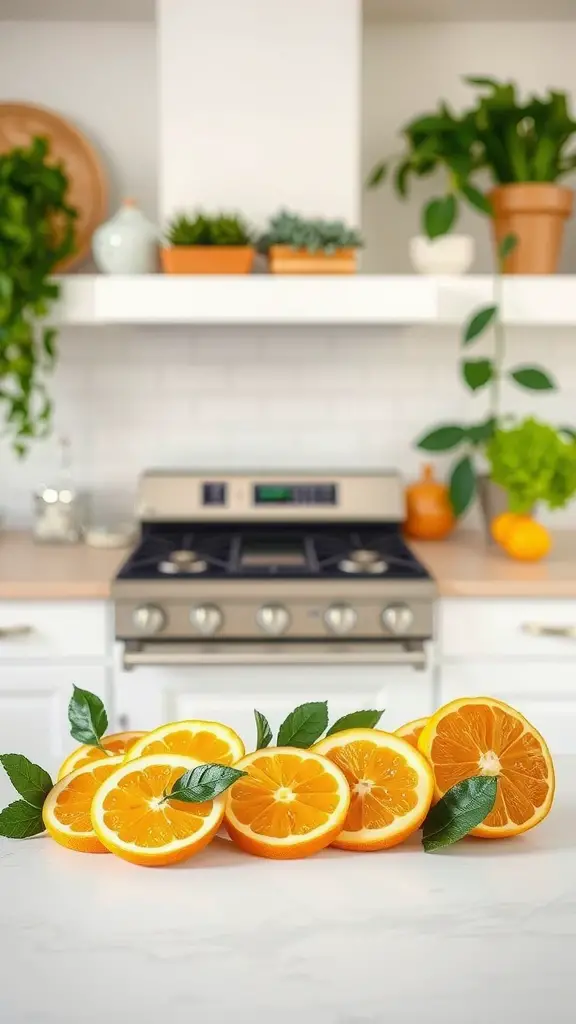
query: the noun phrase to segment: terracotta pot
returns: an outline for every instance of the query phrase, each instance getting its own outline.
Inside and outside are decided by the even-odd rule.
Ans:
[[[495,239],[497,245],[509,234],[515,235],[518,240],[517,246],[506,260],[504,267],[506,273],[517,274],[552,274],[556,272],[561,252],[565,220],[571,215],[573,204],[573,190],[550,183],[520,183],[501,186],[492,190],[489,195],[494,214],[493,221]]]
[[[193,275],[199,274],[216,275],[247,274],[251,271],[254,255],[254,248],[247,246],[175,246],[162,249],[161,254],[162,266],[165,273],[170,274]]]
[[[356,259],[357,253],[355,249],[340,249],[331,255],[321,252],[311,253],[306,249],[295,250],[289,246],[275,245],[269,248],[269,268],[271,273],[282,274],[352,274],[356,272]]]

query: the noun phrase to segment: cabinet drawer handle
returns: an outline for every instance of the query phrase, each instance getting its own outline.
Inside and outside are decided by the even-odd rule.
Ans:
[[[553,637],[576,639],[576,626],[549,626],[537,623],[527,623],[522,626],[524,632],[534,636]]]
[[[31,634],[33,631],[33,627],[26,625],[13,625],[15,626],[0,627],[0,640],[5,639],[9,639],[13,637],[24,636]]]

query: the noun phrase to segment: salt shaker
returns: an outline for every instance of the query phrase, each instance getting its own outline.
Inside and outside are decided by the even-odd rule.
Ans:
[[[48,543],[75,544],[81,541],[87,514],[87,495],[77,490],[73,481],[70,464],[70,444],[68,438],[61,438],[59,443],[61,455],[61,468],[57,479],[53,485],[45,486],[34,495],[34,519],[33,534],[36,541]]]

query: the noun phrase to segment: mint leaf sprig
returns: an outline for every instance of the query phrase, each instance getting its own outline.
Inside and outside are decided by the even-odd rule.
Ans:
[[[23,798],[10,804],[0,812],[0,835],[9,838],[24,839],[44,832],[45,828],[42,817],[42,808],[45,800],[53,785],[50,775],[42,768],[28,760],[23,754],[2,754],[0,758],[0,762],[8,775],[16,791]]]
[[[110,753],[102,746],[101,739],[108,727],[108,717],[103,703],[99,697],[89,691],[73,686],[73,693],[68,706],[68,715],[71,736],[80,743],[97,747],[105,753]]]
[[[288,746],[306,749],[316,742],[323,734],[328,726],[328,702],[308,702],[298,706],[288,715],[279,728],[277,739],[277,746]],[[327,735],[353,728],[375,728],[384,712],[383,710],[359,710],[344,716],[337,720],[327,731]],[[273,738],[272,730],[266,717],[259,711],[254,711],[257,734],[255,749],[262,749],[270,745]]]
[[[425,852],[431,852],[448,847],[466,836],[474,828],[481,824],[494,808],[498,789],[498,779],[494,776],[475,776],[461,781],[448,790],[438,803],[431,808],[423,825],[423,837],[422,842]]]
[[[164,794],[161,803],[174,799],[189,803],[203,803],[213,799],[224,792],[240,778],[249,773],[229,766],[213,763],[209,763],[198,766],[182,775],[174,784],[170,792]]]

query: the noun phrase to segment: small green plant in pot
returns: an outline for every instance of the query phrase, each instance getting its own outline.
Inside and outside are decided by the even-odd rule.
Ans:
[[[171,274],[246,274],[250,272],[254,257],[254,249],[251,230],[243,218],[235,214],[223,213],[211,216],[198,212],[193,218],[183,214],[177,215],[170,224],[166,233],[168,245],[162,249],[161,255],[164,272]]]
[[[64,169],[50,159],[48,141],[37,137],[26,147],[19,147],[0,155],[0,404],[4,406],[6,431],[18,456],[26,454],[31,440],[46,436],[50,428],[52,405],[43,375],[55,365],[57,331],[43,322],[60,293],[60,286],[50,277],[61,262],[75,250],[74,224],[76,212],[67,201],[69,183]]]
[[[280,211],[276,216],[272,217],[266,231],[261,237],[258,244],[259,251],[268,255],[270,272],[281,274],[347,274],[356,272],[356,252],[363,244],[359,232],[347,226],[342,220],[307,219],[289,211]]]

